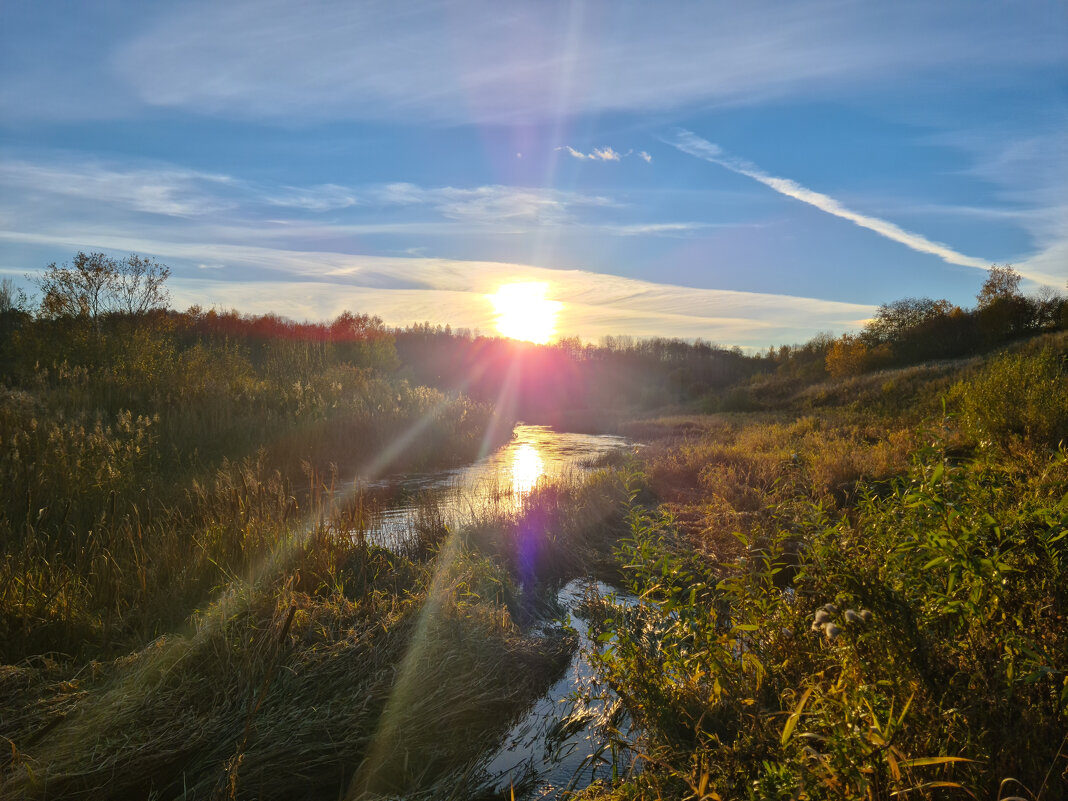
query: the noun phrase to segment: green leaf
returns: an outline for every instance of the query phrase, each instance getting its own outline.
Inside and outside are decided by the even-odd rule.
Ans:
[[[804,707],[813,692],[814,688],[811,687],[806,690],[790,715],[784,727],[781,738],[781,744],[784,745],[788,742],[798,722]]]
[[[976,760],[960,757],[926,757],[913,759],[903,760],[899,764],[904,767],[916,767],[937,765],[960,762],[978,762]]]

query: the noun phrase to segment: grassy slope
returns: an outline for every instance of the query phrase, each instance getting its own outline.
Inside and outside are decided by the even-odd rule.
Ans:
[[[615,647],[601,665],[602,681],[620,695],[639,726],[640,775],[610,788],[590,788],[590,798],[891,798],[895,793],[924,798],[963,796],[1061,798],[1068,794],[1068,618],[1068,454],[1056,444],[1068,434],[1068,385],[1063,364],[1068,338],[1058,335],[1026,343],[992,359],[930,365],[807,386],[773,386],[760,413],[677,418],[637,424],[633,435],[653,441],[642,453],[649,483],[666,502],[659,510],[631,509],[631,535],[620,555],[644,604],[639,609],[607,608],[602,633]]]

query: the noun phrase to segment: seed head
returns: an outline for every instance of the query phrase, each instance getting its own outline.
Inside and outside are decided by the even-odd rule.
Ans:
[[[823,627],[825,635],[830,642],[832,642],[837,638],[840,633],[839,627],[833,623],[825,623]]]
[[[814,624],[818,626],[830,621],[831,617],[829,613],[824,609],[820,609],[815,613],[814,620]]]
[[[873,616],[871,610],[864,609],[860,611],[860,616],[864,623],[870,623]]]
[[[847,609],[844,614],[845,619],[847,623],[854,624],[862,622],[862,616],[852,609]]]

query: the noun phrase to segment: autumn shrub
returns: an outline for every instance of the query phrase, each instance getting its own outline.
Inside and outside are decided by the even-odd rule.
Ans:
[[[967,431],[976,438],[1001,445],[1020,439],[1043,445],[1054,445],[1068,435],[1068,374],[1063,357],[1048,346],[1037,352],[1022,351],[1003,354],[983,367],[972,377],[961,381],[953,387],[950,397],[960,411],[961,420]]]
[[[632,502],[628,517],[631,533],[619,553],[638,605],[602,602],[599,629],[604,654],[596,658],[603,688],[617,695],[636,725],[631,738],[615,731],[619,753],[637,754],[642,770],[603,795],[607,798],[885,799],[954,788],[977,797],[997,797],[1006,779],[1029,797],[1060,797],[1068,791],[1063,740],[1068,721],[1068,629],[1063,614],[1068,563],[1068,508],[1062,490],[1068,478],[1068,453],[1062,451],[1027,473],[1001,462],[953,460],[938,439],[916,450],[913,467],[889,485],[862,492],[853,514],[838,519],[820,505],[795,497],[771,506],[761,529],[743,537],[746,549],[725,575],[714,564],[696,558],[670,517]],[[791,543],[803,537],[799,570],[783,591],[783,576],[790,576]]]

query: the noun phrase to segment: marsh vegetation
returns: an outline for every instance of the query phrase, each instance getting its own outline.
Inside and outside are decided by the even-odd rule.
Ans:
[[[54,293],[34,312],[9,291],[0,313],[0,486],[0,794],[7,798],[444,798],[537,796],[539,783],[495,787],[479,772],[513,726],[562,677],[578,646],[573,632],[545,621],[564,613],[553,599],[573,579],[596,579],[631,596],[589,595],[581,604],[589,628],[587,706],[611,712],[583,722],[597,729],[581,797],[592,799],[1062,798],[1068,793],[1068,401],[1064,300],[1030,301],[998,272],[974,312],[926,304],[909,321],[891,304],[859,339],[827,339],[750,356],[708,345],[665,341],[535,346],[421,326],[397,332],[355,313],[321,325],[198,309],[170,312],[160,291],[138,308],[62,304]],[[359,489],[388,475],[470,463],[507,441],[519,419],[620,432],[644,447],[609,454],[572,479],[529,481],[510,504],[474,506],[462,521],[447,520],[434,498],[416,499],[407,536],[384,542],[373,534],[385,508]],[[924,350],[929,326],[971,326],[991,331],[958,353]]]

